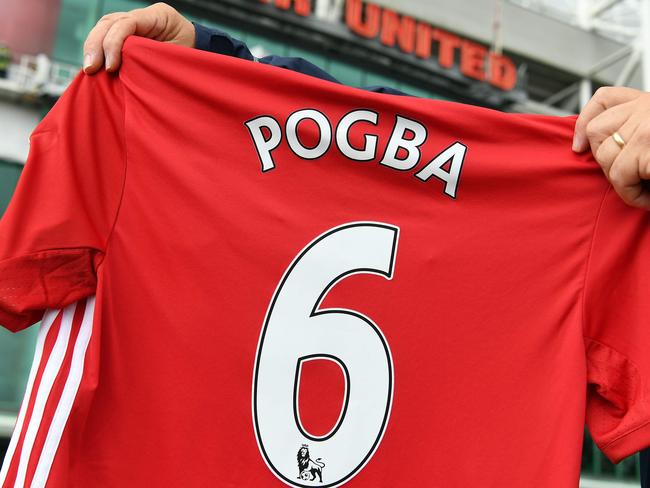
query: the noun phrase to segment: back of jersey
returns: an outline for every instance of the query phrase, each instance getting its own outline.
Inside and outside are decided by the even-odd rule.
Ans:
[[[574,118],[514,115],[454,103],[370,93],[267,66],[138,39],[128,39],[120,77],[80,78],[44,123],[19,193],[2,226],[14,238],[0,241],[0,265],[48,290],[21,309],[4,304],[0,311],[14,329],[23,327],[42,309],[65,304],[91,291],[97,294],[80,380],[54,452],[39,448],[38,438],[58,426],[46,407],[26,461],[10,459],[7,477],[33,479],[47,455],[49,486],[151,486],[440,487],[574,487],[578,484],[585,407],[593,436],[615,461],[650,443],[650,410],[644,395],[650,360],[634,345],[650,334],[641,324],[650,311],[642,296],[650,284],[637,270],[650,264],[649,217],[620,203],[590,158],[570,152]],[[39,187],[41,206],[49,208],[45,225],[24,194]],[[50,167],[67,175],[52,189],[40,180]],[[42,270],[57,259],[58,278]],[[63,286],[80,296],[53,293]],[[602,285],[615,282],[616,293]],[[47,232],[54,225],[66,233]],[[92,148],[110,145],[108,153]]]

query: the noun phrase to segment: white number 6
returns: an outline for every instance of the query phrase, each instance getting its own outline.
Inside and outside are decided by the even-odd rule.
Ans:
[[[392,278],[400,229],[387,224],[370,222],[355,222],[331,229],[314,240],[301,251],[288,268],[278,286],[268,310],[258,346],[253,383],[253,416],[258,444],[264,460],[275,475],[288,485],[300,487],[320,486],[324,488],[338,486],[346,482],[362,469],[377,449],[387,425],[393,397],[393,367],[390,349],[380,329],[367,317],[358,312],[344,309],[320,309],[320,304],[333,286],[350,275],[362,273],[378,274],[388,279]],[[309,436],[302,427],[297,409],[297,394],[301,362],[317,358],[335,360],[345,372],[346,390],[344,405],[337,425],[326,435],[319,437]],[[307,442],[314,457],[323,460],[311,463],[311,476],[299,470],[295,453]]]

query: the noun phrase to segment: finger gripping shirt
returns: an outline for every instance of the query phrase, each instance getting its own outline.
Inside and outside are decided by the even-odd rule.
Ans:
[[[601,449],[615,462],[650,445],[649,374],[650,213],[626,207],[610,188],[590,154],[576,155],[570,149],[575,118],[503,113],[456,103],[371,93],[265,65],[132,37],[127,40],[120,74],[79,75],[32,135],[29,158],[13,199],[0,224],[0,323],[16,332],[42,319],[32,371],[9,450],[0,474],[0,486],[95,487],[181,486],[186,487],[413,487],[465,488],[469,486],[565,488],[578,486],[584,421]]]

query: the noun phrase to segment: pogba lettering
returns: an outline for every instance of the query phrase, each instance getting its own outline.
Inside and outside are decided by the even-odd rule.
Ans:
[[[291,113],[283,126],[271,115],[261,115],[245,122],[260,160],[262,173],[272,170],[276,167],[273,154],[284,140],[294,155],[305,160],[314,160],[322,157],[330,151],[336,150],[351,161],[366,162],[377,160],[379,165],[386,166],[399,171],[412,171],[422,162],[422,147],[428,139],[427,129],[421,122],[397,114],[393,123],[391,132],[382,155],[378,158],[379,135],[366,127],[378,127],[381,121],[378,113],[371,110],[361,109],[354,110],[341,117],[334,126],[328,117],[318,110],[307,108]],[[443,191],[448,197],[456,198],[460,177],[468,148],[458,140],[440,151],[413,175],[420,180],[426,182],[433,176],[444,183]],[[355,126],[363,123],[363,147],[351,143],[351,133]],[[313,129],[308,142],[300,135],[299,126],[308,120]]]

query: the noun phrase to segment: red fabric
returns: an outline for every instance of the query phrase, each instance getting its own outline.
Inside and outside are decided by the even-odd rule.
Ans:
[[[588,397],[587,424],[597,443],[612,460],[618,461],[648,446],[648,427],[650,408],[647,386],[650,363],[649,345],[650,309],[650,213],[631,212],[611,189],[605,198],[596,226],[586,279],[585,293],[584,327],[590,388]]]
[[[577,487],[585,414],[591,434],[608,456],[616,461],[650,444],[648,390],[650,330],[650,215],[621,204],[589,155],[575,155],[570,149],[575,119],[504,113],[455,103],[370,93],[264,65],[130,37],[119,77],[80,75],[40,128],[17,194],[0,226],[0,267],[0,287],[27,289],[29,293],[0,301],[0,321],[16,330],[34,320],[36,311],[61,306],[97,285],[95,320],[81,384],[50,472],[48,487],[93,486],[277,487],[284,486],[412,487],[421,486]],[[290,439],[270,439],[256,430],[256,398],[258,348],[270,347],[271,334],[296,321],[305,325],[286,338],[287,347],[327,355],[330,333],[351,356],[322,368],[306,367],[297,396],[309,439],[296,431]],[[362,108],[380,114],[377,123],[359,122],[350,129],[350,144],[359,150],[377,135],[376,157],[365,163],[344,158],[335,140],[318,159],[300,159],[288,145],[286,123],[293,112],[309,108],[325,115],[333,133],[346,113]],[[376,359],[373,348],[356,347],[353,329],[385,342],[391,392],[386,421],[376,443],[347,479],[336,475],[355,458],[364,426],[346,424],[366,400],[359,391],[374,393],[383,385],[379,368],[360,382],[359,371]],[[292,285],[320,242],[362,225],[393,236],[391,271],[360,267],[337,277],[316,301],[309,284],[342,263],[372,258],[378,247],[333,246],[328,259]],[[401,172],[380,163],[399,115],[418,122],[428,129],[417,167]],[[423,182],[414,175],[457,140],[468,148],[454,199],[444,193],[446,183],[434,177]],[[276,119],[283,137],[272,154],[275,168],[264,171],[246,122],[265,114]],[[307,120],[297,127],[306,148],[319,143],[318,125]],[[317,438],[334,428],[347,384],[351,400],[339,428],[328,441]],[[312,472],[302,472],[298,460],[301,444],[309,445]],[[292,385],[299,364],[292,355],[282,376]],[[351,444],[334,451],[327,446],[356,429]],[[278,406],[296,393],[278,389]],[[259,364],[284,364],[288,353]],[[287,448],[270,453],[274,442]],[[294,298],[281,301],[290,288]]]
[[[59,315],[53,322],[43,341],[44,342],[41,362],[33,366],[35,368],[34,377],[34,383],[31,396],[24,398],[21,409],[25,409],[25,412],[23,425],[26,426],[30,424],[37,394],[40,389],[40,385],[43,378],[44,371],[52,353],[61,325],[61,318]],[[7,473],[2,488],[15,486],[17,473],[19,466],[19,461],[22,455],[22,450],[26,435],[27,428],[23,428],[20,432],[14,432],[12,442],[16,442],[16,448],[12,459],[10,460],[8,455],[3,464],[10,463],[7,467]]]
[[[107,241],[116,218],[125,176],[124,111],[122,88],[117,78],[103,77],[100,83],[79,75],[31,136],[29,157],[14,196],[0,223],[0,323],[15,331],[39,321],[45,308],[59,308],[94,293],[96,286],[96,268],[103,258]]]
[[[71,345],[76,343],[80,329],[81,322],[85,311],[84,301],[80,301],[74,313],[70,329],[70,340],[61,365],[47,400],[42,419],[40,423],[29,460],[27,464],[25,483],[26,486],[32,486],[34,473],[46,440],[48,434],[50,430],[55,411],[59,403],[68,377],[70,373],[73,349]]]
[[[20,256],[0,261],[0,323],[15,332],[37,321],[42,317],[44,307],[58,308],[95,293],[97,285],[93,262],[99,255],[97,251],[86,249],[78,249],[58,250],[54,249]]]

